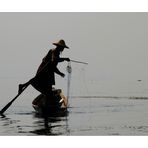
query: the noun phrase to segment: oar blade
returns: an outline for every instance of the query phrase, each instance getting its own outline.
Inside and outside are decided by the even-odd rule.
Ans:
[[[12,102],[12,101],[8,103],[0,112],[0,113],[2,116],[4,112],[11,106]]]
[[[27,87],[23,87],[25,88],[13,98],[8,104],[4,107],[3,108],[0,112],[0,115],[4,115],[3,114],[11,105],[17,98],[28,86],[25,86]]]

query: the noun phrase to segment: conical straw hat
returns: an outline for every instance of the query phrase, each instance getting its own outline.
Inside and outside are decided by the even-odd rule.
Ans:
[[[69,49],[69,48],[65,43],[65,41],[61,39],[62,40],[60,40],[57,42],[53,43],[53,45],[60,46],[64,47]]]

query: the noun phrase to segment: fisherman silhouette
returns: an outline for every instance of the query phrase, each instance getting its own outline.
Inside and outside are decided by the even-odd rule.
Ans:
[[[21,84],[19,84],[19,88],[18,93],[20,94],[23,90],[26,87],[31,84],[34,88],[40,92],[48,97],[51,97],[52,93],[52,85],[55,85],[55,77],[54,72],[62,77],[66,76],[65,75],[64,73],[60,72],[58,68],[57,67],[58,63],[61,62],[66,61],[70,61],[70,59],[68,58],[61,58],[60,55],[64,50],[64,48],[70,49],[69,48],[65,43],[65,41],[61,39],[57,42],[52,44],[56,46],[56,48],[52,49],[50,49],[46,56],[43,59],[41,64],[40,65],[34,78],[30,79],[27,83]]]

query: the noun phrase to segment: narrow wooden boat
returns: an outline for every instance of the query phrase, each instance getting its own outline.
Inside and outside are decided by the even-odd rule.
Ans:
[[[41,94],[34,99],[32,103],[32,105],[36,112],[40,114],[58,115],[60,115],[64,113],[67,113],[67,99],[63,94],[61,89],[53,89],[52,97],[51,98],[47,98],[44,94]]]

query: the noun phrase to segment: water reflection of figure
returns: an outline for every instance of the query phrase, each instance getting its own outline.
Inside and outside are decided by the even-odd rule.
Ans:
[[[67,121],[67,114],[64,115],[66,116],[42,116],[39,114],[34,114],[34,118],[35,117],[39,119],[39,121],[34,123],[37,124],[38,129],[34,129],[36,130],[29,132],[37,135],[65,135],[67,132],[68,127],[66,126],[68,126]],[[66,122],[63,124],[61,124],[61,122]],[[58,127],[58,131],[57,129]],[[59,129],[60,127],[60,131]]]

